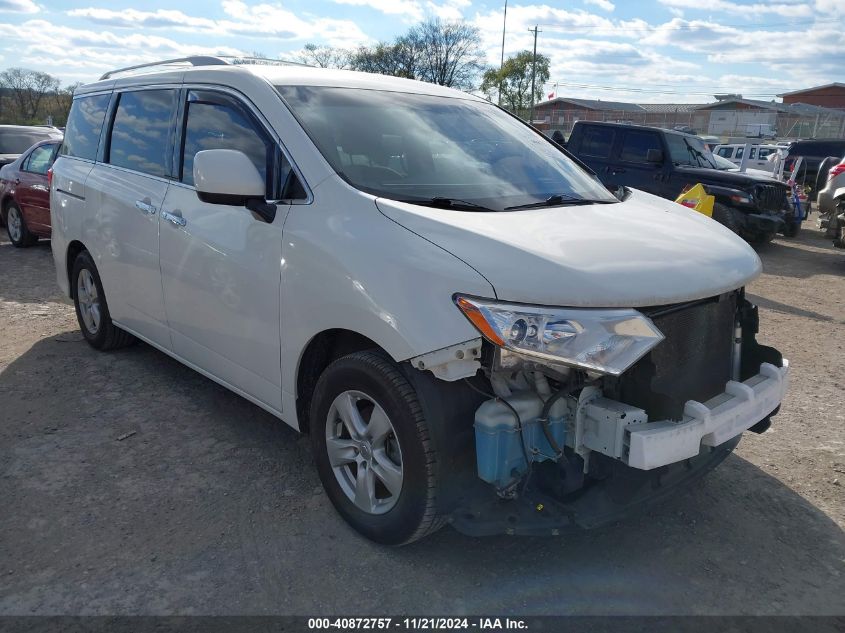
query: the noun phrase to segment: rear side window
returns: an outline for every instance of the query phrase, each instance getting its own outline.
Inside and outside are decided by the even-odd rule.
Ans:
[[[171,139],[174,122],[177,91],[170,89],[125,92],[121,94],[115,114],[110,137],[110,144],[106,160],[110,164],[161,177],[168,175]]]
[[[201,150],[220,149],[240,150],[248,157],[269,184],[273,164],[274,144],[263,128],[253,121],[251,117],[233,102],[229,101],[225,96],[199,93],[192,93],[188,99],[184,138],[181,182],[194,185],[193,164],[195,155]],[[273,194],[268,191],[268,198]]]
[[[736,153],[735,158],[740,159],[743,157],[744,153],[744,147],[738,147]]]
[[[74,100],[68,119],[61,154],[67,156],[95,160],[97,156],[98,144],[110,98],[108,94],[85,97],[80,97]]]
[[[717,152],[719,156],[726,158],[730,158],[733,152],[733,148],[729,147],[722,147]]]
[[[609,158],[615,135],[615,130],[608,128],[596,127],[592,127],[587,129],[584,135],[580,152],[584,155],[600,158]]]
[[[56,148],[56,144],[46,144],[34,149],[27,159],[23,166],[23,171],[39,174],[46,174],[53,162],[53,159]]]
[[[648,150],[653,149],[663,150],[659,136],[655,133],[643,131],[629,130],[625,135],[620,158],[624,161],[633,162],[647,162],[647,158]]]

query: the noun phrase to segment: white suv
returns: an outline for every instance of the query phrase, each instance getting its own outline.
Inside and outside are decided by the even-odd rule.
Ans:
[[[366,537],[398,545],[420,538],[448,521],[466,533],[553,533],[568,525],[599,525],[705,472],[730,454],[744,430],[765,431],[786,390],[787,363],[776,350],[756,344],[757,313],[742,289],[760,273],[760,260],[744,241],[716,222],[680,205],[631,189],[611,195],[588,169],[528,125],[482,99],[436,85],[374,75],[289,65],[231,65],[217,58],[188,59],[114,73],[77,91],[52,181],[53,250],[59,285],[74,300],[82,334],[96,349],[109,350],[141,339],[312,436],[317,469],[330,499],[343,517]]]

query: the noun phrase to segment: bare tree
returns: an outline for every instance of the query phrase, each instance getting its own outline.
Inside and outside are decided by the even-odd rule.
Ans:
[[[478,28],[464,22],[456,21],[442,21],[438,18],[424,22],[412,29],[407,37],[413,40],[416,49],[419,53],[420,79],[445,86],[463,89],[472,88],[476,78],[483,69],[485,58],[481,45],[481,40]]]
[[[0,87],[6,90],[10,96],[14,109],[14,116],[23,122],[34,122],[47,95],[56,92],[59,88],[60,84],[59,80],[46,73],[20,68],[11,68],[0,73]]]
[[[345,49],[326,46],[319,46],[312,43],[307,43],[298,58],[304,63],[309,64],[323,68],[330,68],[345,69],[349,67],[351,62],[351,53]]]

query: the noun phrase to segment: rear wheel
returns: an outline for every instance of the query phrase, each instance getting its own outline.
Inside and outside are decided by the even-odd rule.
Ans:
[[[6,217],[6,226],[8,235],[10,240],[14,246],[20,248],[29,246],[37,242],[37,237],[30,232],[27,227],[22,212],[15,202],[10,202],[7,208]]]
[[[378,352],[366,351],[348,355],[332,363],[318,380],[312,401],[310,430],[317,469],[329,499],[347,522],[367,538],[383,544],[400,545],[420,539],[441,527],[443,522],[438,513],[437,457],[429,434],[429,428],[415,390],[392,361]]]
[[[92,347],[102,351],[112,350],[129,345],[136,341],[135,337],[114,325],[111,318],[99,274],[91,256],[87,251],[83,251],[76,257],[71,277],[71,285],[76,312],[80,328],[85,338]]]

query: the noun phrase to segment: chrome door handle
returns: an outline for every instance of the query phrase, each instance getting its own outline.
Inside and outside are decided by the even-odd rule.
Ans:
[[[147,215],[154,215],[156,212],[156,207],[150,203],[146,201],[142,200],[135,201],[135,207]]]
[[[162,211],[161,216],[164,219],[170,222],[175,226],[184,227],[186,226],[187,222],[178,211],[171,213],[166,211]]]

